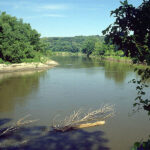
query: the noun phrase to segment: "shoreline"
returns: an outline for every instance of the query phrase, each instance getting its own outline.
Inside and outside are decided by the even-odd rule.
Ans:
[[[99,57],[97,56],[93,56],[93,55],[89,57],[99,59],[101,60],[113,62],[124,63],[133,64],[131,59],[127,58],[129,59],[122,57],[118,57],[104,56]]]
[[[135,63],[135,65],[132,61],[132,59],[126,59],[122,57],[118,58],[113,57],[109,56],[111,57],[99,57],[91,56],[91,58],[99,59],[99,60],[111,62],[119,63],[128,64],[140,69],[143,68],[150,68],[150,66],[145,64],[139,63]]]
[[[23,71],[29,71],[33,70],[31,71],[38,70],[43,70],[51,68],[56,66],[57,65],[59,64],[57,62],[52,60],[49,60],[44,63],[39,62],[25,63],[8,64],[0,64],[0,73],[16,72]]]

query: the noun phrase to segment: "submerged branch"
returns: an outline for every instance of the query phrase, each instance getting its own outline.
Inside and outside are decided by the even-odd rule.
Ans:
[[[32,115],[29,115],[31,114],[27,115],[24,117],[20,119],[16,122],[11,125],[11,126],[7,128],[3,131],[2,132],[1,134],[0,132],[0,136],[4,135],[13,131],[14,131],[23,126],[37,121],[38,120],[24,120],[27,118]]]
[[[105,124],[105,121],[103,121],[107,118],[114,116],[114,105],[106,105],[96,110],[90,111],[87,113],[83,113],[83,111],[81,111],[81,109],[77,111],[74,111],[71,115],[67,116],[62,120],[56,120],[56,116],[55,119],[53,122],[52,128],[57,131],[62,131],[62,132],[73,129],[80,128],[90,127],[94,126],[101,125]]]

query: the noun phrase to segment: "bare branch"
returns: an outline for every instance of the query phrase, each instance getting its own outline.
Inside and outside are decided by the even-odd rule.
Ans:
[[[7,128],[1,133],[0,134],[1,137],[3,135],[9,133],[16,130],[21,127],[28,124],[38,121],[39,120],[24,120],[27,118],[32,115],[29,114],[24,117],[20,119],[15,123],[11,124],[13,125]]]
[[[63,132],[68,130],[78,128],[89,127],[98,125],[102,125],[106,123],[105,122],[104,119],[108,118],[113,117],[115,113],[114,110],[114,105],[106,105],[96,110],[90,111],[87,112],[89,113],[83,113],[80,108],[78,111],[74,111],[71,115],[65,117],[63,120],[55,120],[55,125],[53,120],[53,126],[52,124],[53,129],[59,131],[63,131]],[[54,118],[56,119],[56,117]],[[100,121],[101,120],[103,121]]]

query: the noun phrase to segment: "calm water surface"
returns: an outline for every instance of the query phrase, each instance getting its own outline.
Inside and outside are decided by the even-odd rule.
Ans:
[[[106,121],[106,125],[83,130],[82,132],[91,134],[90,140],[93,142],[90,149],[98,149],[98,145],[101,144],[107,149],[116,150],[128,150],[134,142],[143,138],[147,138],[150,132],[150,122],[146,112],[140,112],[132,115],[132,110],[133,100],[136,95],[135,87],[127,82],[133,78],[137,78],[137,76],[133,71],[132,65],[111,62],[107,62],[81,57],[57,57],[52,58],[60,63],[60,65],[47,71],[14,73],[0,74],[0,119],[9,118],[15,120],[30,113],[34,119],[41,119],[35,124],[38,125],[50,126],[52,124],[52,120],[56,114],[60,114],[63,116],[70,114],[74,110],[78,110],[79,108],[88,109],[90,108],[95,109],[105,104],[115,104],[116,116]],[[100,141],[96,141],[98,136],[101,136]]]

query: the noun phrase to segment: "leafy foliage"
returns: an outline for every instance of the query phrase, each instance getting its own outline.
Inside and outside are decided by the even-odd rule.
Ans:
[[[103,34],[106,36],[105,41],[108,43],[112,43],[116,45],[117,49],[119,49],[123,50],[125,55],[131,57],[133,61],[133,63],[137,63],[141,62],[150,65],[150,22],[149,24],[150,16],[150,0],[143,0],[142,4],[138,7],[137,8],[130,4],[129,5],[127,0],[124,0],[124,2],[121,2],[121,6],[115,10],[110,13],[115,17],[115,22],[108,27],[108,28],[103,31]],[[146,82],[150,77],[150,69],[149,68],[145,69],[136,69],[137,73],[142,76],[141,80],[137,80],[133,79],[131,83],[137,84],[136,88],[137,92],[137,96],[135,99],[136,102],[132,105],[138,109],[136,110],[143,109],[147,111],[148,111],[148,115],[150,115],[150,98],[149,100],[146,96],[145,97],[146,93],[144,89],[149,86],[147,86]],[[150,140],[146,141],[148,142],[136,142],[133,147],[132,150],[149,150],[150,148]]]
[[[132,5],[128,4],[127,0],[123,1],[125,2],[121,2],[121,6],[115,10],[111,12],[111,16],[112,15],[116,18],[114,23],[110,25],[107,29],[103,31],[103,33],[106,37],[106,39],[105,39],[107,43],[111,42],[116,45],[117,45],[118,49],[119,49],[123,50],[126,56],[130,56],[133,60],[135,62],[144,62],[144,61],[148,64],[150,64],[150,24],[148,20],[150,20],[150,1],[148,0],[143,1],[143,2],[140,6],[136,8]]]
[[[43,51],[44,51],[44,48],[40,40],[40,34],[35,30],[31,28],[30,24],[24,23],[23,23],[22,19],[18,19],[9,15],[4,12],[3,12],[1,13],[0,14],[0,58],[4,61],[8,61],[14,63],[18,62],[22,62],[23,59],[31,59],[35,57],[36,53],[36,52]]]
[[[100,42],[96,42],[95,44],[94,53],[96,55],[104,55],[105,51],[105,45],[104,44]]]
[[[134,63],[140,62],[145,63],[149,65],[150,63],[150,25],[148,21],[149,19],[150,21],[150,0],[144,0],[142,4],[138,7],[137,8],[130,4],[129,5],[127,0],[123,1],[125,2],[121,2],[121,6],[115,10],[111,12],[111,16],[112,14],[116,18],[114,23],[110,25],[107,29],[102,32],[106,36],[105,41],[108,43],[113,42],[111,43],[115,44],[118,49],[122,49],[123,50],[125,55],[131,57]],[[138,74],[142,76],[142,78],[140,81],[132,80],[133,82],[131,83],[136,83],[138,84],[136,88],[137,92],[137,97],[134,99],[139,102],[134,103],[134,106],[138,106],[138,110],[140,105],[141,106],[150,113],[150,100],[148,99],[144,99],[143,95],[147,94],[143,91],[146,85],[146,80],[150,78],[150,69],[148,68],[146,69],[137,69]]]
[[[71,53],[81,52],[84,44],[89,38],[94,39],[92,40],[96,39],[102,42],[104,41],[104,37],[103,36],[99,36],[97,35],[95,36],[83,36],[67,37],[48,37],[48,38],[46,37],[41,39],[43,42],[48,44],[49,45],[48,48],[49,49],[53,51],[54,52],[58,51],[63,52],[73,52]]]
[[[83,44],[82,52],[86,54],[87,54],[88,58],[89,56],[90,55],[91,55],[94,50],[95,46],[95,40],[91,39],[87,39],[89,40],[85,41],[84,46]]]
[[[150,148],[150,138],[148,141],[140,142],[135,142],[133,148],[130,150],[149,150]]]
[[[89,55],[106,56],[124,56],[124,53],[120,50],[121,51],[116,51],[116,49],[114,45],[112,44],[106,44],[104,41],[105,36],[92,35],[94,36],[84,36],[66,37],[47,37],[41,38],[42,44],[43,42],[46,46],[46,51],[49,50],[50,50],[53,52],[67,52],[76,53],[80,52],[84,53],[89,56]]]
[[[147,83],[142,80],[137,80],[133,79],[131,82],[137,85],[136,87],[137,93],[137,97],[135,99],[136,102],[132,105],[137,109],[133,111],[136,111],[134,112],[141,110],[139,109],[143,109],[147,111],[148,111],[148,115],[150,115],[150,99],[149,99],[146,97],[144,96],[146,95],[145,88],[150,87],[146,84]]]
[[[111,56],[116,55],[115,50],[115,49],[114,45],[106,44],[103,42],[104,43],[97,41],[95,44],[95,45],[93,53],[95,55],[97,55],[104,56],[102,55],[107,56]]]

